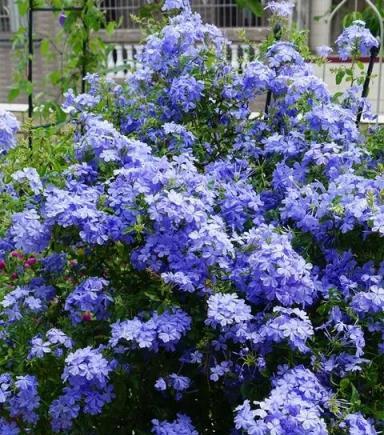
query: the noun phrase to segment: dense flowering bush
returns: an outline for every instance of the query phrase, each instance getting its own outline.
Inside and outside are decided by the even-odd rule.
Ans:
[[[375,434],[383,428],[384,298],[384,185],[381,164],[365,149],[364,140],[354,121],[361,102],[355,94],[353,106],[335,102],[324,83],[314,75],[295,45],[282,39],[239,73],[225,61],[226,42],[218,29],[202,22],[184,1],[167,0],[162,7],[170,17],[165,27],[149,37],[138,64],[123,85],[90,74],[87,78],[89,93],[78,95],[68,92],[64,106],[74,126],[74,160],[54,183],[38,176],[38,168],[19,169],[8,184],[1,185],[2,194],[21,201],[22,207],[13,214],[0,242],[1,321],[0,434],[92,433],[173,434]],[[360,22],[337,41],[343,55],[357,49],[365,53],[374,43]],[[5,152],[15,146],[16,121],[1,113],[1,149]],[[269,91],[272,97],[268,113],[251,117],[251,103]],[[270,2],[269,9],[283,19],[292,9],[289,2]]]

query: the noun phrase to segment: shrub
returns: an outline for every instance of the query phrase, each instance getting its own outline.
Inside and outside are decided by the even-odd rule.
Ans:
[[[89,75],[89,94],[67,93],[64,108],[72,117],[76,161],[53,180],[39,179],[35,170],[18,168],[13,181],[31,184],[1,241],[2,324],[1,369],[2,433],[118,433],[195,434],[199,433],[300,434],[375,434],[382,425],[383,313],[383,178],[378,161],[368,153],[355,122],[357,105],[337,104],[292,43],[284,40],[271,45],[264,55],[237,73],[225,60],[226,41],[215,27],[202,23],[185,2],[167,1],[164,6],[170,20],[163,29],[148,38],[138,66],[123,85]],[[251,116],[250,103],[269,91],[273,98],[267,115]]]

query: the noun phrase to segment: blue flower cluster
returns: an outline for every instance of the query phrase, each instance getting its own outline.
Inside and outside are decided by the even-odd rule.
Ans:
[[[0,154],[6,154],[11,148],[15,147],[16,143],[16,135],[20,128],[20,124],[19,123],[14,115],[1,109],[0,110]]]
[[[35,168],[25,168],[22,170],[16,171],[16,172],[12,174],[12,179],[17,182],[21,183],[26,182],[28,183],[33,193],[37,195],[43,190],[43,186],[39,175]]]
[[[271,225],[261,225],[245,233],[239,241],[239,251],[236,263],[232,270],[232,278],[240,292],[244,292],[248,300],[256,304],[275,301],[285,306],[290,306],[295,304],[310,305],[316,297],[317,291],[314,278],[311,274],[311,266],[294,250],[291,244],[289,235],[280,233]]]
[[[6,294],[0,304],[3,309],[2,312],[2,316],[10,323],[17,321],[23,318],[23,314],[32,313],[38,313],[44,311],[55,296],[55,291],[54,287],[45,284],[43,280],[39,278],[34,278],[30,283],[22,287],[18,287]]]
[[[251,307],[245,304],[244,300],[238,298],[237,294],[221,294],[217,293],[217,294],[210,296],[208,300],[207,324],[214,326],[219,325],[223,327],[236,323],[238,323],[252,319]]]
[[[302,366],[298,366],[287,371],[287,367],[279,367],[278,375],[272,382],[273,388],[269,396],[263,401],[257,403],[258,408],[254,410],[250,407],[250,402],[246,401],[236,409],[235,423],[237,429],[241,429],[250,434],[265,434],[269,433],[294,434],[315,434],[324,435],[328,434],[325,422],[322,417],[330,397],[330,392],[321,385],[315,375]]]
[[[105,404],[111,402],[114,396],[113,388],[109,383],[110,373],[113,368],[113,363],[104,358],[100,349],[93,349],[89,346],[69,354],[65,360],[65,367],[62,376],[62,381],[69,385],[64,388],[63,394],[57,399],[53,401],[50,407],[49,413],[52,419],[52,428],[54,432],[58,432],[72,428],[72,422],[79,414],[82,411],[87,414],[94,415],[99,414],[103,408]]]
[[[152,428],[152,433],[159,435],[199,435],[192,424],[191,419],[187,416],[183,414],[178,414],[177,419],[171,422],[165,421],[160,421],[156,419],[152,420],[153,427]]]
[[[38,394],[38,385],[37,380],[34,376],[28,375],[22,376],[18,376],[14,379],[10,374],[6,373],[0,376],[0,402],[8,410],[11,417],[21,419],[24,423],[34,425],[38,420],[37,410],[40,404],[40,398]],[[8,423],[4,422],[6,427]]]
[[[268,0],[267,5],[266,4],[265,9],[269,10],[271,13],[277,16],[287,18],[285,17],[290,17],[292,14],[293,9],[296,5],[291,1],[272,1]]]
[[[339,55],[342,60],[346,60],[350,57],[358,55],[369,56],[372,47],[378,47],[379,43],[377,39],[373,37],[373,36],[368,28],[366,28],[365,22],[359,20],[355,20],[350,27],[345,28],[341,35],[337,38],[336,43]]]
[[[167,350],[174,350],[175,346],[179,341],[187,332],[190,328],[191,324],[191,319],[186,313],[179,309],[175,309],[171,311],[166,311],[161,314],[153,313],[152,317],[148,320],[144,321],[136,317],[131,320],[119,321],[111,325],[112,330],[110,344],[112,347],[116,347],[119,343],[130,342],[132,346],[144,349],[147,348],[156,351],[161,347]]]
[[[67,336],[64,332],[56,328],[52,328],[46,332],[46,340],[44,341],[41,337],[37,336],[31,340],[31,349],[29,354],[29,358],[43,358],[47,354],[52,354],[56,357],[61,357],[67,349],[71,349],[73,347],[73,343],[71,338]]]
[[[108,318],[108,309],[113,300],[107,290],[108,282],[104,279],[91,277],[87,279],[75,288],[73,292],[69,294],[65,302],[64,309],[69,312],[70,318],[74,324],[78,323],[82,321],[82,316],[84,313],[91,314],[96,320],[104,320]]]
[[[15,172],[9,189],[23,191],[25,208],[14,213],[0,243],[2,366],[7,373],[0,374],[1,434],[33,433],[85,431],[106,433],[113,428],[127,433],[184,434],[212,433],[301,435],[339,433],[374,434],[380,429],[384,343],[384,263],[383,259],[384,211],[382,163],[368,152],[354,118],[359,104],[353,87],[339,105],[293,43],[283,40],[272,44],[239,72],[225,61],[226,41],[217,28],[203,22],[184,0],[166,0],[162,6],[167,23],[147,39],[138,64],[122,85],[91,74],[86,78],[90,92],[78,95],[69,90],[63,106],[75,128],[74,151],[76,161],[64,171],[56,186],[40,179],[32,167]],[[376,42],[361,23],[354,23],[337,41],[345,56],[366,53]],[[0,114],[0,150],[13,147],[17,124],[11,116]],[[273,15],[285,18],[293,11],[291,1],[270,1],[266,6]],[[251,116],[253,102],[269,91],[272,97],[267,115]]]

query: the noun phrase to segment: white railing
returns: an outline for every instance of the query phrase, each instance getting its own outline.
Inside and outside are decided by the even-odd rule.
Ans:
[[[115,44],[108,57],[108,76],[117,79],[122,79],[126,78],[127,74],[138,62],[138,57],[143,50],[143,46],[144,45],[120,42],[122,43]],[[231,43],[227,49],[227,58],[236,70],[242,70],[247,63],[255,58],[255,49],[247,44],[235,43]]]

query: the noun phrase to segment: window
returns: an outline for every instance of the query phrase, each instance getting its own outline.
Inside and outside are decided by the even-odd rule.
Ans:
[[[20,23],[17,4],[16,5],[16,0],[0,0],[0,32],[13,32],[18,30]]]
[[[9,7],[8,4],[8,0],[0,0],[0,32],[10,32],[11,28],[10,17]]]

